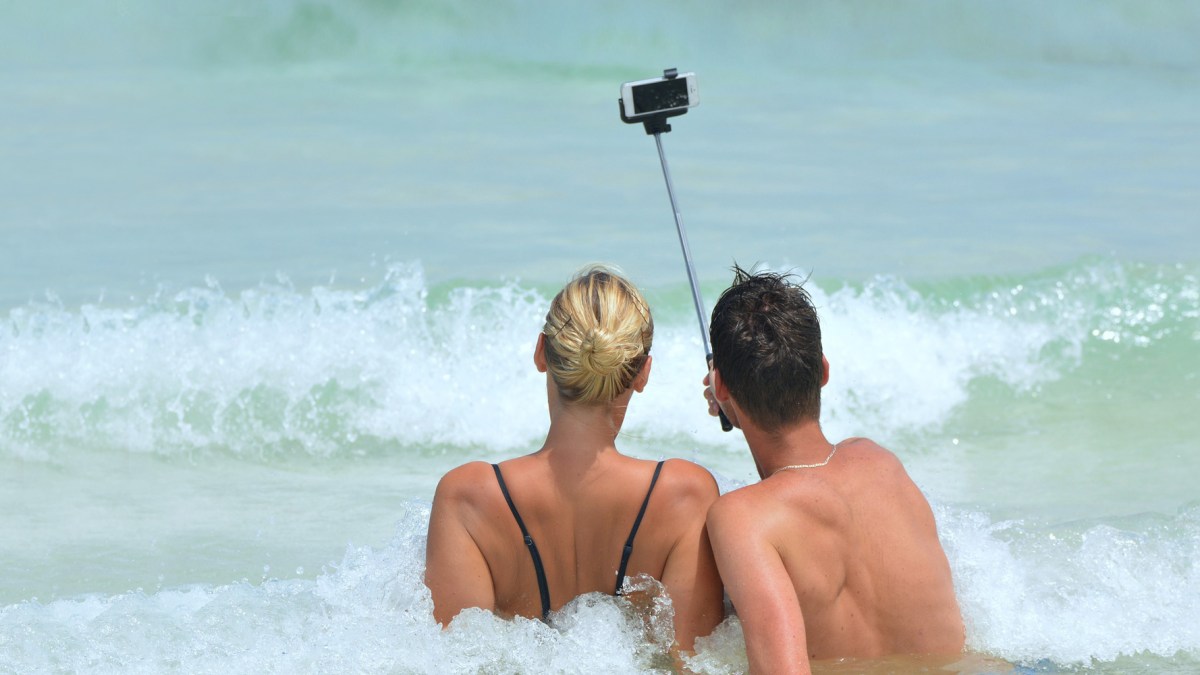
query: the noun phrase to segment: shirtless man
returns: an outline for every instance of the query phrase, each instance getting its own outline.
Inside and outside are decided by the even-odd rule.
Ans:
[[[895,455],[866,438],[848,438],[835,444],[826,439],[819,425],[820,391],[829,379],[829,364],[823,356],[818,318],[807,293],[784,276],[770,273],[749,274],[735,267],[735,281],[714,308],[711,330],[715,364],[706,393],[714,416],[718,405],[744,434],[762,481],[724,494],[709,510],[707,525],[721,577],[743,626],[751,673],[809,673],[809,661],[845,657],[875,658],[895,654],[954,655],[964,648],[964,629],[948,562],[939,541],[932,510]]]

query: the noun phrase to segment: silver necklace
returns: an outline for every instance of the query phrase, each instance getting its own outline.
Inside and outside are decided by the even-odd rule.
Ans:
[[[773,471],[771,475],[772,476],[784,470],[797,469],[805,469],[825,467],[835,455],[840,444],[840,442],[833,445],[831,451],[824,461],[818,463],[808,464],[798,464],[782,466]]]

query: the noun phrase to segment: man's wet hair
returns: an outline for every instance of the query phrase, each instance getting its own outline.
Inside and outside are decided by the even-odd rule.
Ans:
[[[710,331],[715,367],[741,409],[766,431],[776,431],[782,427],[806,419],[819,419],[821,387],[824,375],[820,324],[810,296],[791,273],[747,272],[735,264],[733,284],[721,295],[713,311]]]

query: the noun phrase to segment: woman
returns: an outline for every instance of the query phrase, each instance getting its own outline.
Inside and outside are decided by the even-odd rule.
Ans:
[[[704,526],[707,510],[719,493],[708,471],[686,460],[649,461],[623,456],[614,445],[631,396],[645,387],[650,373],[653,321],[643,297],[629,281],[601,266],[583,270],[553,300],[534,352],[534,364],[546,377],[550,425],[544,445],[535,453],[493,465],[475,461],[452,470],[438,483],[429,526],[425,581],[432,593],[435,618],[444,626],[464,608],[481,606],[503,616],[543,617],[582,593],[594,592],[619,594],[624,577],[645,573],[663,582],[675,608],[676,648],[691,651],[695,637],[708,634],[723,618],[723,591]]]

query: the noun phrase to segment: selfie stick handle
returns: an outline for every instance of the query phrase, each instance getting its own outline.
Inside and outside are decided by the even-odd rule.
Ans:
[[[655,139],[666,185],[671,204],[680,243],[683,254],[696,312],[701,331],[701,336],[708,366],[711,371],[713,357],[709,339],[707,322],[686,233],[682,220],[681,213],[676,200],[671,177],[661,138],[661,130],[653,133]],[[722,431],[730,431],[732,426],[725,413],[718,408]],[[668,125],[667,131],[671,130]]]

